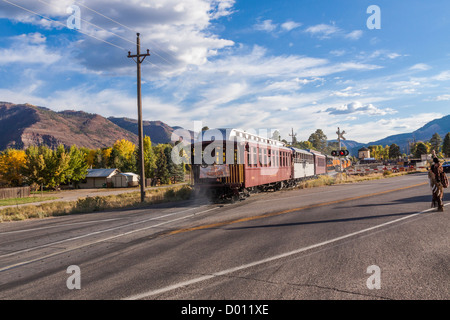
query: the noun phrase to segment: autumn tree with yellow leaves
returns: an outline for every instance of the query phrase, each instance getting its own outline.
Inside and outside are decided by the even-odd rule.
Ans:
[[[0,184],[10,187],[14,187],[21,186],[24,181],[24,177],[22,173],[22,169],[26,161],[26,153],[22,150],[8,149],[0,153]]]

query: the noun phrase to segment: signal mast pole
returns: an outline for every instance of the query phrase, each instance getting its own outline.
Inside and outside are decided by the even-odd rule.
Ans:
[[[147,56],[150,56],[149,49],[147,49],[147,54],[140,54],[140,33],[137,33],[137,55],[131,55],[131,52],[128,52],[128,58],[132,58],[136,62],[137,66],[137,95],[138,117],[138,125],[139,147],[139,153],[140,179],[141,202],[145,202],[145,181],[144,158],[143,131],[142,108],[141,85],[141,64]]]
[[[338,126],[338,131],[335,133],[339,136],[338,137],[339,150],[341,150],[341,139],[343,140],[347,140],[346,139],[343,135],[347,132],[343,131],[341,132],[339,127]],[[342,162],[340,154],[339,156],[339,162],[340,170],[342,173]]]

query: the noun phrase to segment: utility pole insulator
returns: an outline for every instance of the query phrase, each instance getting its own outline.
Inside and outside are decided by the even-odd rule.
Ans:
[[[140,54],[140,35],[141,34],[137,33],[137,55],[131,55],[131,51],[128,52],[128,58],[132,58],[136,62],[137,66],[137,94],[138,116],[138,125],[139,147],[139,154],[140,176],[141,202],[145,202],[145,182],[144,159],[143,131],[142,107],[141,86],[141,65],[147,56],[150,56],[149,49],[147,49],[147,54]]]

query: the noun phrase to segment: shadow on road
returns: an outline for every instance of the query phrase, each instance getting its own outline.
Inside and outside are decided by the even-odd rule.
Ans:
[[[352,221],[360,221],[374,219],[389,217],[399,217],[417,214],[419,212],[415,211],[414,212],[398,213],[378,215],[374,215],[361,217],[357,217],[337,219],[321,220],[312,221],[298,222],[291,223],[271,224],[260,225],[241,227],[237,227],[227,228],[224,230],[236,230],[245,229],[266,228],[277,227],[296,226],[316,224],[329,223],[349,222]],[[435,211],[431,211],[426,213],[421,214],[433,213]]]
[[[339,208],[346,208],[365,207],[386,206],[400,204],[410,203],[414,203],[429,202],[431,205],[432,197],[431,192],[430,195],[415,196],[413,197],[398,199],[384,203],[363,204],[357,205],[347,206],[343,206]]]

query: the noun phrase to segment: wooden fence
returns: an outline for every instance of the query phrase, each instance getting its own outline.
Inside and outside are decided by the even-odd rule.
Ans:
[[[19,187],[17,188],[0,188],[0,200],[4,199],[15,198],[20,198],[29,197],[30,195],[30,187]]]

